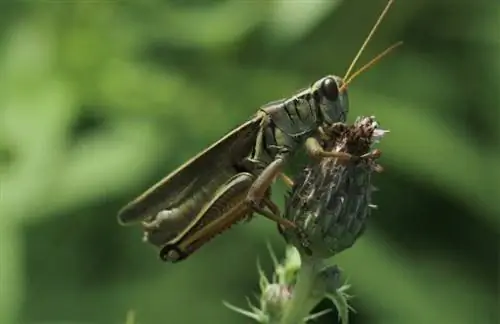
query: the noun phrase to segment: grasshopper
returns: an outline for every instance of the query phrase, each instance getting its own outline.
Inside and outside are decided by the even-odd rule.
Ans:
[[[394,0],[390,0],[351,64],[344,78],[332,75],[321,78],[309,87],[288,98],[271,102],[261,107],[253,117],[192,158],[121,209],[118,215],[118,222],[123,225],[141,222],[146,232],[146,240],[160,248],[160,259],[172,262],[182,261],[209,240],[240,220],[250,219],[254,212],[262,215],[287,228],[296,227],[292,222],[279,216],[279,209],[271,200],[271,186],[290,158],[303,145],[309,156],[317,158],[337,158],[344,161],[356,158],[347,153],[324,150],[317,139],[323,128],[338,122],[345,122],[349,109],[347,85],[360,73],[401,43],[396,43],[349,77],[350,72]]]

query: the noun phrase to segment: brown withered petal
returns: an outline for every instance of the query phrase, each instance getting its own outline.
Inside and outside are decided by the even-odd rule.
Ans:
[[[353,125],[335,124],[327,132],[332,137],[328,140],[323,140],[322,144],[325,150],[330,151],[334,150],[349,153],[355,156],[365,156],[360,159],[353,159],[345,163],[341,163],[332,157],[310,162],[303,170],[295,180],[293,187],[287,196],[284,217],[295,223],[299,229],[279,229],[286,240],[308,255],[323,258],[328,258],[352,246],[365,230],[366,221],[374,207],[372,203],[372,173],[381,171],[382,167],[374,162],[381,152],[377,150],[371,152],[372,146],[383,136],[386,131],[380,129],[374,117],[358,117]]]

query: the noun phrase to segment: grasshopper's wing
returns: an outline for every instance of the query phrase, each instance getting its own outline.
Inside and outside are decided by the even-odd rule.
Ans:
[[[118,221],[123,225],[144,220],[162,211],[178,206],[182,206],[198,192],[205,189],[213,187],[213,180],[219,172],[237,173],[235,165],[250,154],[256,140],[263,114],[257,114],[251,119],[233,130],[218,141],[192,158],[121,209],[118,215]]]

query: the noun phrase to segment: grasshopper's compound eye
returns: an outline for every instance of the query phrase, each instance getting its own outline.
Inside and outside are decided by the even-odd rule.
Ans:
[[[339,95],[339,90],[338,86],[336,82],[333,78],[329,77],[327,77],[322,81],[321,88],[323,95],[329,100],[333,101],[337,100],[337,99]]]

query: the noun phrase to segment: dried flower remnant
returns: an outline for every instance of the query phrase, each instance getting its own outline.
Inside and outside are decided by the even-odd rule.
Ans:
[[[325,159],[310,162],[297,178],[286,200],[284,217],[295,223],[300,231],[280,228],[280,232],[289,243],[295,245],[304,255],[320,258],[328,258],[352,246],[364,231],[367,219],[375,206],[371,204],[373,190],[372,181],[372,172],[382,172],[382,167],[374,161],[380,156],[380,151],[371,149],[387,131],[380,129],[374,117],[358,117],[353,125],[348,126],[341,123],[334,124],[331,128],[325,130],[322,144],[325,149],[348,153],[362,158],[343,163],[335,159]]]

